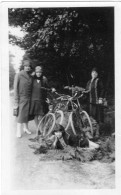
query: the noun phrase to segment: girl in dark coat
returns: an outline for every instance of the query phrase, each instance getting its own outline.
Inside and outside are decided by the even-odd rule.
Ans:
[[[31,91],[32,83],[32,78],[29,73],[31,68],[30,66],[30,62],[29,60],[25,60],[23,63],[24,69],[17,74],[16,74],[14,82],[14,109],[18,109],[17,124],[17,132],[16,136],[19,137],[21,137],[21,129],[23,123],[23,129],[27,134],[31,134],[31,133],[28,129],[29,112],[30,104]]]
[[[35,75],[33,79],[32,88],[31,101],[30,110],[29,114],[35,119],[36,128],[38,126],[39,120],[41,120],[44,115],[48,112],[48,104],[46,102],[47,95],[48,83],[47,79],[44,75],[43,77],[43,71],[41,66],[37,66],[35,69]],[[51,90],[54,91],[54,89]]]
[[[98,77],[98,73],[96,68],[93,68],[91,74],[91,78],[92,76],[91,80],[89,80],[87,84],[85,93],[89,93],[89,112],[90,114],[98,123],[103,122],[104,119],[103,114],[103,107],[102,103],[103,105],[104,91],[103,84],[99,78]]]

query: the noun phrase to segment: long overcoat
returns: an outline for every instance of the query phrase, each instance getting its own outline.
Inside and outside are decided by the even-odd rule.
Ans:
[[[95,78],[93,81],[89,80],[86,87],[86,91],[87,89],[89,93],[89,113],[98,123],[99,121],[99,123],[104,121],[103,105],[101,104],[99,104],[99,99],[103,99],[104,97],[104,89],[102,81],[98,78]]]
[[[29,118],[30,99],[31,97],[32,80],[32,77],[25,71],[23,70],[21,71],[17,74],[16,74],[14,82],[14,99],[15,107],[18,107],[19,112],[18,113],[17,122],[20,123],[24,123],[28,122]]]

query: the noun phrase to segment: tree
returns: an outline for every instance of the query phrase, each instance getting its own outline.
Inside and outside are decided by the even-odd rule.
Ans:
[[[10,53],[9,54],[9,89],[13,89],[13,85],[15,73],[15,68],[14,70],[12,58],[15,56]]]
[[[90,76],[90,70],[95,66],[101,71],[105,72],[109,72],[110,78],[108,83],[114,83],[114,41],[114,17],[113,8],[45,8],[26,8],[24,9],[9,9],[9,24],[16,26],[21,26],[23,30],[27,32],[23,40],[14,40],[18,45],[25,49],[32,60],[37,60],[39,65],[40,61],[45,68],[45,72],[49,79],[57,82],[59,80],[60,85],[71,84],[76,84],[85,85]],[[107,75],[103,75],[104,82],[106,83]],[[34,62],[33,65],[34,68]]]

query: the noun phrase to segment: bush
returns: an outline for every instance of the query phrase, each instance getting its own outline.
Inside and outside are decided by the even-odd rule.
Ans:
[[[12,65],[10,65],[9,70],[9,89],[13,89],[14,78],[15,76],[15,71]]]

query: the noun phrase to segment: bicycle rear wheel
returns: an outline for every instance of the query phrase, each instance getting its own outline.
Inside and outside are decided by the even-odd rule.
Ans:
[[[88,114],[86,111],[81,111],[80,114],[82,122],[82,127],[84,131],[90,131],[91,135],[93,135],[93,130],[92,123]]]
[[[39,123],[38,128],[38,132],[39,130],[44,137],[45,137],[50,135],[54,128],[56,122],[55,115],[53,113],[49,113],[47,114],[43,117]]]
[[[91,121],[89,117],[89,116],[86,111],[80,111],[82,112],[76,111],[75,112],[71,112],[69,118],[68,124],[66,128],[67,129],[71,126],[73,134],[75,135],[79,134],[83,131],[85,132],[89,131],[91,134],[92,136],[93,134],[93,130]]]
[[[69,120],[68,127],[70,122],[70,124],[74,135],[80,134],[82,130],[82,122],[81,117],[79,112],[71,112],[70,117],[69,115]]]

